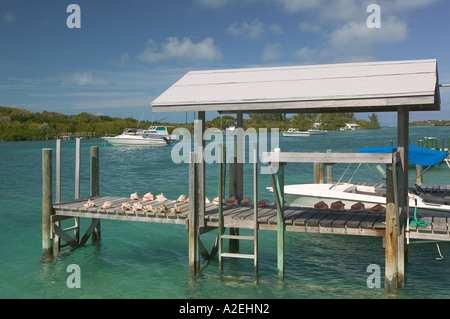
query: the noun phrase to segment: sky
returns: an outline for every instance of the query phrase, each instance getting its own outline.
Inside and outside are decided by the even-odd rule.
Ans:
[[[178,122],[192,121],[194,115],[182,113],[152,113],[151,102],[189,71],[200,70],[321,64],[350,62],[437,59],[440,84],[450,84],[450,43],[448,36],[450,29],[450,1],[446,0],[73,0],[0,0],[0,105],[21,108],[36,112],[58,112],[70,115],[86,112],[124,118],[131,117],[140,120]],[[410,121],[433,119],[450,120],[450,88],[441,88],[442,110],[438,112],[411,112]],[[396,113],[377,113],[382,125],[396,125]],[[375,3],[380,10],[379,21],[373,14],[367,7]],[[380,23],[379,28],[369,28],[367,21]],[[207,112],[207,121],[219,115],[215,112]],[[356,118],[367,119],[369,114],[361,112]]]

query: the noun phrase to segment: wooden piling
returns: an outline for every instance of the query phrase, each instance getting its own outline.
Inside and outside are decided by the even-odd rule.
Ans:
[[[200,272],[199,255],[199,225],[198,218],[199,220],[198,185],[198,178],[197,169],[199,168],[196,162],[198,154],[196,153],[190,153],[189,178],[189,199],[190,211],[188,228],[189,238],[189,270],[190,276],[194,278],[198,276]]]
[[[333,164],[327,164],[327,184],[331,184],[333,181]],[[327,149],[327,153],[332,153],[332,151],[330,148],[328,151]]]
[[[387,191],[386,192],[386,220],[385,243],[385,293],[390,294],[397,294],[398,292],[398,233],[398,210],[395,198],[396,194],[394,193],[397,191],[394,186],[394,180],[395,178],[393,170],[393,165],[387,165],[386,176]]]
[[[98,146],[92,146],[90,149],[90,196],[100,196],[99,185],[99,150]],[[98,242],[101,238],[101,228],[99,219],[92,219],[92,223],[96,225],[92,234],[92,242]]]
[[[55,171],[56,176],[55,181],[55,203],[57,203],[61,202],[61,139],[57,139],[56,144],[56,161],[55,165],[56,173]],[[59,252],[61,244],[59,235],[54,234],[54,239],[53,243],[55,252]],[[54,222],[57,227],[60,227],[61,223],[60,221],[56,221]]]
[[[47,148],[42,150],[42,241],[43,257],[49,257],[53,255],[52,238],[52,234],[51,217],[53,213],[53,200],[52,196],[53,192],[52,185],[52,149]]]

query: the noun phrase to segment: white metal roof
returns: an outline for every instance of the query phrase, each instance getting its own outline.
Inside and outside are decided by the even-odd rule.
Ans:
[[[410,110],[440,110],[439,84],[436,60],[416,60],[410,61],[375,62],[320,65],[216,70],[189,72],[151,103],[154,112],[210,111],[231,112],[241,111],[245,113],[260,112],[284,112],[288,113],[307,112],[349,112],[396,111],[398,106],[408,105]]]

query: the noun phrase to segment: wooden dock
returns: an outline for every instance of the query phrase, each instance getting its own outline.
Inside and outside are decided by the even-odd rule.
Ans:
[[[154,201],[143,202],[142,200],[133,201],[128,198],[122,197],[94,196],[65,202],[52,205],[55,213],[52,217],[53,222],[59,221],[67,217],[74,217],[128,221],[185,225],[187,228],[190,212],[189,203],[178,203],[174,200],[168,200],[163,203],[168,208],[169,213],[148,212],[144,210],[122,210],[121,204],[127,202],[131,204],[138,203],[145,205],[151,205],[155,208],[159,207],[162,203]],[[368,210],[358,211],[344,210],[346,211],[316,210],[311,208],[285,207],[284,212],[285,231],[313,233],[371,236],[385,237],[385,213],[372,213]],[[435,213],[423,213],[422,220],[432,223],[426,227],[410,227],[410,239],[423,239],[441,241],[450,241],[449,214]],[[224,228],[231,228],[254,229],[253,213],[254,209],[253,205],[244,206],[223,206]],[[258,208],[258,224],[260,230],[277,230],[277,210],[274,204]],[[211,230],[219,227],[218,205],[206,204],[205,211],[205,229]],[[89,200],[96,202],[96,208],[85,208],[84,204]],[[112,202],[112,207],[108,209],[98,208],[106,201]],[[180,208],[181,213],[174,214],[169,211],[175,204]],[[410,213],[410,218],[415,217]]]
[[[422,220],[430,223],[423,227],[410,227],[407,221],[407,208],[399,203],[399,152],[388,154],[364,154],[314,153],[313,159],[310,153],[265,153],[263,161],[268,164],[276,205],[261,207],[236,205],[230,206],[205,203],[204,181],[201,177],[204,169],[204,163],[195,161],[198,153],[192,153],[189,168],[189,203],[178,203],[174,200],[167,200],[162,203],[155,200],[151,201],[133,200],[128,197],[99,196],[99,158],[98,147],[92,146],[90,152],[90,197],[79,198],[79,155],[76,156],[75,200],[60,202],[60,148],[60,141],[57,145],[56,160],[56,203],[53,199],[52,166],[52,149],[42,149],[42,246],[44,259],[53,256],[53,252],[60,249],[60,238],[73,248],[81,248],[91,237],[94,242],[101,239],[101,220],[114,220],[185,225],[188,234],[189,248],[189,272],[194,278],[201,273],[199,255],[208,263],[218,254],[219,260],[219,274],[223,273],[222,262],[223,258],[242,258],[254,260],[255,278],[258,272],[258,230],[276,231],[277,237],[277,268],[279,281],[284,281],[285,261],[284,248],[285,244],[284,235],[285,231],[309,233],[382,237],[386,253],[385,262],[385,293],[396,293],[398,288],[404,285],[405,239],[440,241],[450,241],[449,217],[444,213],[420,214]],[[284,165],[291,162],[328,163],[370,162],[387,164],[387,194],[385,210],[381,213],[372,213],[368,210],[350,211],[315,210],[311,208],[291,207],[283,205],[284,201]],[[240,168],[236,158],[229,164],[230,186],[230,195],[242,198],[234,182]],[[218,229],[217,239],[211,252],[207,252],[201,240],[201,235]],[[223,160],[219,167],[219,178],[218,193],[223,201],[225,194],[224,189],[227,163]],[[254,244],[254,254],[239,254],[239,240],[252,240]],[[142,206],[152,205],[155,210],[123,210],[122,204],[127,202],[132,205],[139,202]],[[254,186],[253,203],[258,202],[258,161],[254,160]],[[79,218],[90,218],[91,223],[81,238]],[[239,229],[254,229],[254,236],[239,236]],[[60,223],[65,220],[74,220],[75,225],[64,229]],[[275,154],[278,160],[278,171],[274,172],[272,162]],[[228,252],[224,252],[222,240],[229,240]],[[107,209],[100,208],[107,201],[111,203],[111,207]],[[157,209],[164,203],[167,212],[161,212]],[[181,210],[178,214],[170,210],[176,205]],[[88,200],[96,204],[91,208],[86,208]],[[413,220],[414,214],[410,211],[408,219]],[[257,158],[256,144],[252,155]],[[224,157],[225,153],[221,148],[220,152]],[[229,229],[229,234],[225,234],[225,229]]]

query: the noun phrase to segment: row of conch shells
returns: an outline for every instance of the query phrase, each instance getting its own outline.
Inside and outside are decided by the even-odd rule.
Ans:
[[[154,198],[153,194],[149,192],[150,193],[146,193],[142,198],[143,201],[153,201],[154,199]],[[161,194],[157,195],[156,196],[156,201],[161,202],[163,202],[167,200],[167,199],[162,192]],[[135,193],[131,194],[130,197],[131,200],[138,200],[140,199],[136,191]]]
[[[227,199],[224,202],[225,205],[230,206],[238,205],[247,206],[253,201],[249,198],[248,197],[243,199],[239,202],[238,201],[235,197],[231,197]],[[271,204],[269,202],[267,199],[263,199],[258,202],[258,206],[261,207],[265,207]],[[213,204],[215,205],[219,205],[219,199],[217,196],[215,199],[214,197]]]

